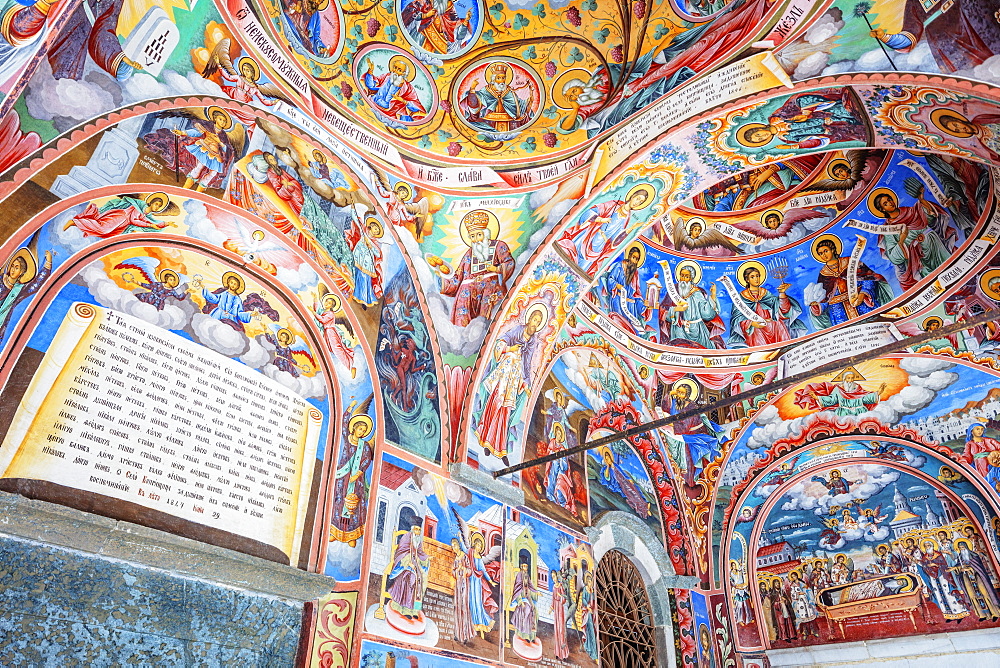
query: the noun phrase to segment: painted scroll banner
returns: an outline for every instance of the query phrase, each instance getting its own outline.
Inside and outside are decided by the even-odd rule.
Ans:
[[[779,377],[782,378],[812,369],[821,364],[863,353],[868,350],[885,345],[904,337],[891,323],[872,322],[841,329],[811,340],[789,351],[779,358]]]
[[[74,303],[64,319],[22,399],[0,450],[0,479],[6,480],[37,480],[114,499],[210,528],[276,548],[287,562],[297,564],[323,415],[282,385],[226,357],[133,317],[84,303]],[[153,522],[158,527],[206,540],[198,533]],[[121,504],[127,520],[143,523],[142,513],[127,512],[128,504]]]

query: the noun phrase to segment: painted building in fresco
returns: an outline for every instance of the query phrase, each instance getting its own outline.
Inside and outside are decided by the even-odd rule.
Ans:
[[[262,665],[382,668],[401,666],[808,666],[816,645],[863,665],[907,656],[914,638],[933,637],[941,656],[988,666],[1000,661],[1000,227],[1000,5],[984,0],[846,2],[795,0],[500,1],[208,0],[6,1],[0,33],[0,544],[6,579],[0,597],[0,665]],[[667,417],[671,423],[622,437],[613,435]],[[573,450],[513,473],[504,469]]]

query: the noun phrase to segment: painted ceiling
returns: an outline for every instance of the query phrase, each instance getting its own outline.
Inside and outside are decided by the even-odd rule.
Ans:
[[[325,420],[317,455],[329,485],[312,497],[329,532],[305,541],[299,565],[358,581],[372,467],[382,452],[411,457],[440,475],[457,463],[487,472],[700,404],[706,417],[573,460],[560,490],[542,467],[513,477],[529,507],[578,532],[608,509],[632,513],[662,536],[673,567],[742,604],[741,589],[728,583],[730,558],[744,576],[761,529],[745,530],[736,519],[744,510],[780,534],[774,501],[819,503],[819,489],[799,489],[791,453],[844,434],[866,434],[825,453],[859,452],[855,479],[881,479],[880,460],[906,489],[938,485],[941,465],[960,472],[965,494],[983,498],[975,522],[986,527],[997,516],[996,465],[959,460],[966,437],[943,426],[965,403],[985,406],[998,382],[997,327],[978,326],[843,374],[721,410],[710,407],[718,399],[885,343],[974,317],[1000,304],[997,189],[1000,153],[1000,6],[983,0],[780,0],[483,2],[478,0],[212,0],[44,2],[6,2],[0,32],[0,199],[0,261],[6,273],[0,308],[0,385],[14,377],[27,349],[45,350],[70,305],[81,300],[128,314],[233,358],[306,398]],[[256,305],[239,326],[217,326],[205,318],[234,273]],[[743,650],[774,646],[781,635],[749,623],[735,635]],[[350,432],[363,415],[379,444],[367,452]],[[883,500],[884,484],[857,503]],[[582,489],[603,475],[603,492]]]

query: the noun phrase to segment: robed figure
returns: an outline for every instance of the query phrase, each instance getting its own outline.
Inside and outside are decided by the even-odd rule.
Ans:
[[[499,607],[493,593],[493,587],[497,584],[487,569],[488,565],[497,562],[501,554],[501,545],[496,545],[487,553],[485,549],[486,538],[479,530],[469,526],[453,507],[451,512],[458,525],[458,536],[452,540],[452,547],[455,553],[452,570],[455,580],[454,603],[455,639],[466,644],[478,633],[482,639],[494,628]]]
[[[801,305],[793,298],[787,295],[790,285],[782,282],[777,289],[777,294],[771,293],[762,283],[765,277],[763,267],[759,262],[751,261],[740,267],[739,281],[746,288],[737,294],[751,313],[756,315],[758,319],[750,319],[738,308],[734,307],[731,312],[729,347],[755,347],[778,343],[800,337],[806,333],[807,328],[800,318],[803,311]]]
[[[989,484],[994,489],[1000,481],[1000,440],[985,436],[985,423],[974,423],[967,429],[967,437],[962,457],[963,461],[974,467],[977,471]]]
[[[509,608],[510,614],[510,625],[516,640],[520,639],[524,645],[536,645],[538,615],[537,610],[537,602],[539,593],[532,581],[532,577],[527,563],[522,563],[515,576]]]
[[[390,610],[398,615],[395,619],[391,614],[386,616],[387,621],[395,627],[397,623],[404,628],[398,629],[408,633],[413,632],[412,626],[424,626],[416,620],[424,621],[422,611],[431,559],[424,549],[420,524],[414,524],[409,531],[399,532],[399,537],[385,581],[388,586],[385,593],[388,597]]]
[[[478,317],[490,318],[493,311],[507,293],[507,281],[514,272],[515,262],[507,244],[501,240],[491,238],[490,221],[496,217],[484,210],[476,210],[466,214],[462,221],[470,246],[452,275],[442,280],[440,293],[455,298],[451,319],[455,325],[465,326]]]
[[[830,382],[811,383],[795,392],[795,404],[802,408],[815,411],[822,410],[834,411],[838,416],[855,416],[872,410],[880,401],[881,392],[885,390],[886,384],[882,383],[877,391],[868,391],[856,380],[865,380],[855,368],[849,367]]]
[[[859,263],[857,271],[856,291],[853,296],[848,286],[850,257],[841,257],[841,241],[832,235],[824,235],[813,243],[813,257],[824,264],[817,279],[822,291],[817,299],[807,299],[813,324],[817,330],[823,330],[859,317],[891,301],[894,296],[884,277],[876,273],[864,263]]]
[[[30,247],[24,247],[16,252],[8,262],[3,274],[0,284],[0,341],[3,338],[14,308],[19,303],[35,293],[47,279],[51,273],[52,259],[52,251],[46,251],[44,265],[38,269],[36,257]],[[38,245],[33,241],[32,246]]]
[[[419,121],[426,116],[426,110],[410,80],[412,76],[413,65],[403,56],[397,55],[389,60],[389,71],[379,75],[373,74],[373,62],[369,58],[367,71],[362,78],[370,101],[377,109],[390,118],[405,122]]]
[[[533,375],[532,365],[537,350],[541,344],[539,331],[546,319],[544,306],[540,305],[527,309],[525,325],[516,325],[499,337],[493,349],[494,364],[483,380],[483,386],[488,394],[475,430],[478,440],[486,455],[493,455],[508,463],[508,434],[511,418],[520,398],[531,386]]]

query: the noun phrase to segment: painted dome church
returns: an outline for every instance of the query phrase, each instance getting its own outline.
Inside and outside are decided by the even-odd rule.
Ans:
[[[994,0],[166,0],[0,0],[0,564],[0,665],[25,666],[567,667],[738,667],[999,664],[1000,639],[1000,5]]]

